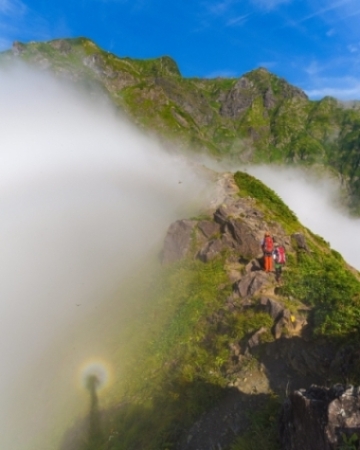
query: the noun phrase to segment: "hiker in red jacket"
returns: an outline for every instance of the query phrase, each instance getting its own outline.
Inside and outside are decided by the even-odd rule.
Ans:
[[[265,232],[264,238],[261,246],[263,251],[264,257],[264,268],[265,272],[271,272],[273,269],[273,255],[274,245],[273,238],[271,237],[269,232]]]

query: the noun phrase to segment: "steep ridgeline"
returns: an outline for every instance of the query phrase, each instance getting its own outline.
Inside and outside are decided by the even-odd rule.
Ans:
[[[147,289],[147,305],[137,323],[128,324],[133,334],[142,337],[134,352],[129,352],[126,371],[120,380],[124,385],[115,406],[101,413],[103,443],[87,441],[79,431],[70,430],[61,448],[65,450],[93,449],[120,450],[131,449],[154,450],[207,450],[211,449],[242,450],[298,450],[296,433],[302,410],[287,402],[282,414],[281,428],[278,421],[284,399],[295,390],[309,389],[312,384],[347,383],[360,384],[360,358],[357,350],[359,336],[360,286],[359,275],[321,238],[302,226],[294,215],[275,193],[251,176],[240,173],[218,175],[216,194],[211,206],[199,217],[177,221],[169,226],[161,256],[162,272]],[[288,258],[281,282],[277,284],[274,274],[263,272],[260,243],[266,229],[286,248]],[[310,431],[326,443],[325,427],[316,433],[315,424]],[[358,422],[349,419],[341,429],[353,440],[347,426]],[[339,437],[332,433],[331,444],[340,442]],[[303,395],[305,404],[312,396],[311,391]],[[89,426],[83,421],[82,425],[85,435]],[[335,423],[327,429],[336,430],[339,422]],[[334,448],[325,445],[318,450]],[[330,396],[325,406],[335,398]]]
[[[355,209],[360,203],[360,108],[357,102],[344,104],[329,96],[319,101],[310,101],[304,92],[261,67],[238,78],[201,79],[197,78],[183,78],[175,62],[169,57],[145,60],[122,58],[101,49],[86,37],[25,44],[15,42],[12,49],[0,55],[3,64],[10,60],[20,59],[82,84],[88,89],[101,89],[142,128],[157,132],[164,141],[173,140],[185,148],[207,151],[218,157],[228,157],[238,162],[265,163],[283,163],[331,167],[340,176],[350,195],[349,202]]]

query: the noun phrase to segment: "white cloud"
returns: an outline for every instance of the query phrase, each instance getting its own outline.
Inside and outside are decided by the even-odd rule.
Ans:
[[[304,89],[306,93],[310,98],[314,99],[318,99],[322,98],[326,96],[331,96],[336,98],[340,100],[356,100],[360,99],[360,79],[356,79],[351,77],[345,77],[343,78],[329,78],[317,79],[312,88]]]
[[[220,71],[216,71],[212,72],[205,76],[205,78],[210,78],[208,79],[217,78],[237,78],[238,76],[238,74],[233,71],[229,70],[218,70]]]
[[[226,26],[239,26],[244,24],[245,22],[246,24],[247,19],[250,15],[251,14],[246,14],[244,15],[243,15],[235,17],[232,18],[227,21]]]
[[[258,67],[263,67],[268,69],[272,69],[277,66],[278,63],[275,61],[263,61],[258,63]]]
[[[323,70],[322,68],[317,61],[312,61],[309,65],[304,68],[304,70],[307,74],[312,76],[322,71]]]
[[[27,10],[27,8],[25,4],[19,0],[0,0],[0,15],[3,15],[9,17],[15,17],[24,15]]]
[[[232,5],[234,4],[235,0],[222,0],[220,1],[212,2],[208,3],[210,2],[205,3],[205,6],[207,10],[210,14],[215,16],[219,16],[223,15],[228,12]]]
[[[267,10],[271,10],[277,8],[279,5],[287,3],[289,3],[293,0],[252,0],[252,3],[261,8]]]
[[[156,264],[156,255],[170,223],[176,219],[193,215],[207,197],[209,189],[183,158],[167,153],[154,141],[140,134],[101,100],[87,97],[45,74],[39,74],[24,68],[18,69],[0,70],[0,114],[1,120],[0,151],[0,350],[2,367],[0,373],[0,399],[1,449],[28,450],[33,448],[32,440],[35,434],[47,437],[47,425],[59,428],[56,414],[65,414],[70,424],[84,403],[76,389],[75,372],[78,366],[99,347],[105,352],[109,343],[105,326],[97,336],[87,319],[96,315],[105,303],[121,317],[121,311],[130,311],[136,298],[126,303],[122,292],[114,298],[113,293],[122,287],[129,274],[138,273],[140,264],[147,262],[146,270]],[[81,345],[76,338],[70,345],[53,348],[58,337],[64,340],[79,324],[87,336]],[[51,439],[36,448],[59,448],[55,441]],[[147,277],[142,271],[137,277],[138,284]],[[41,358],[41,371],[36,365]],[[73,408],[63,405],[70,402]]]

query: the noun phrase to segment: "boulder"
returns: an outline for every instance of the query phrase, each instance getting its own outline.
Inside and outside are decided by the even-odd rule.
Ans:
[[[234,291],[244,298],[252,296],[262,288],[267,281],[267,275],[263,272],[252,272],[247,274],[234,284]]]
[[[295,233],[291,235],[291,237],[295,242],[298,249],[301,249],[306,251],[307,253],[309,250],[307,246],[305,236],[301,233]]]
[[[312,386],[307,390],[299,390],[290,394],[283,406],[280,422],[280,437],[283,450],[334,450],[340,448],[345,448],[344,444],[346,440],[360,438],[360,399],[359,388],[350,387],[346,388],[340,384],[330,388]],[[356,446],[347,448],[357,448]]]
[[[245,268],[246,273],[255,272],[253,271],[258,271],[262,270],[262,267],[258,259],[252,259],[245,267]]]
[[[232,238],[234,242],[234,246],[235,250],[239,252],[240,255],[250,258],[254,258],[258,256],[260,251],[260,244],[250,227],[240,220],[228,220],[225,225],[225,232],[229,234]]]
[[[192,234],[194,228],[197,222],[189,220],[179,220],[170,225],[167,234],[165,238],[164,245],[162,253],[161,260],[163,264],[170,263],[178,260],[182,258],[186,255],[189,250],[191,242]]]
[[[257,346],[261,343],[261,335],[269,331],[267,327],[262,327],[254,333],[250,338],[247,343],[247,346],[249,350]]]
[[[220,233],[220,225],[217,223],[213,221],[207,220],[203,220],[198,223],[198,228],[206,238],[210,238],[219,233]]]
[[[219,253],[229,248],[233,247],[232,241],[224,234],[221,238],[217,239],[210,240],[198,253],[197,257],[203,262],[207,262],[211,260],[216,257]]]
[[[283,315],[284,307],[278,302],[270,298],[266,297],[261,297],[260,302],[260,304],[264,307],[266,311],[271,317],[274,321],[278,320]]]

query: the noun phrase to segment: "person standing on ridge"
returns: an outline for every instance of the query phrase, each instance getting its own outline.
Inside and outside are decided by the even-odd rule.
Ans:
[[[265,232],[264,238],[261,246],[263,251],[264,257],[264,268],[265,272],[271,272],[273,269],[273,255],[274,245],[273,238],[271,237],[269,232]]]
[[[277,282],[279,282],[281,278],[282,273],[282,269],[286,262],[286,258],[285,249],[282,245],[276,244],[275,243],[275,248],[273,253],[273,257],[275,262],[275,278]]]

